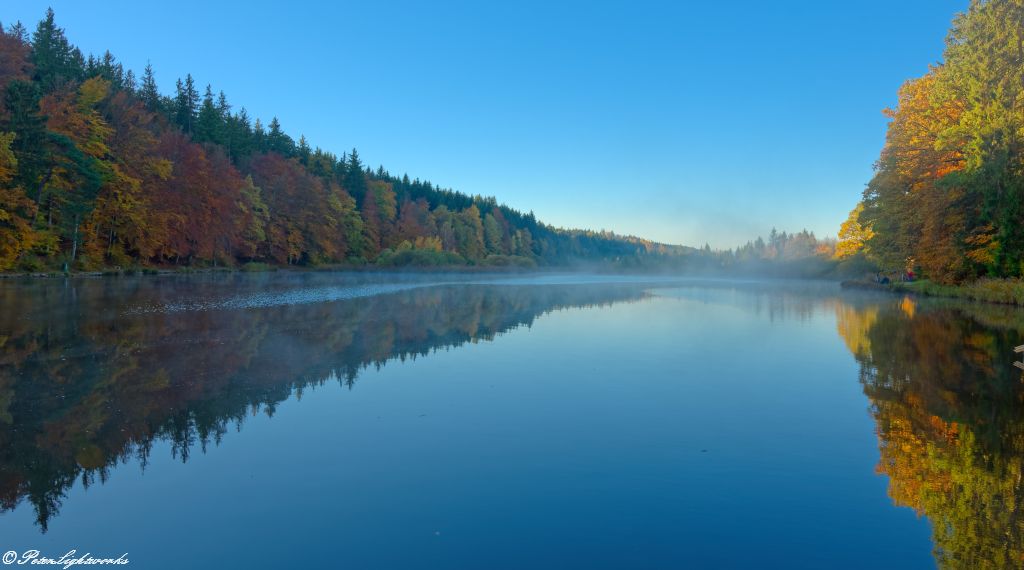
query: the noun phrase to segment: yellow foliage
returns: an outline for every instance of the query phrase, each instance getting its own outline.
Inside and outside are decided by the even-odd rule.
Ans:
[[[993,263],[1000,244],[995,238],[995,229],[992,224],[988,224],[979,228],[970,236],[965,240],[966,244],[971,248],[967,250],[967,257],[973,261],[980,264],[987,265]]]
[[[99,77],[95,77],[86,81],[73,93],[62,92],[45,97],[41,103],[41,110],[48,116],[47,126],[50,130],[66,136],[75,142],[81,151],[95,158],[102,159],[111,153],[107,143],[113,133],[113,129],[104,121],[102,116],[94,107],[109,94],[109,82]]]
[[[414,248],[421,250],[428,250],[436,252],[440,252],[443,250],[442,243],[439,237],[435,236],[430,236],[426,237],[420,236],[415,239]]]
[[[883,111],[892,121],[889,126],[885,146],[882,153],[882,160],[894,159],[898,173],[913,191],[926,185],[964,167],[963,145],[941,138],[957,122],[964,111],[964,103],[957,99],[940,97],[936,92],[936,83],[943,71],[943,67],[933,67],[926,76],[908,81],[900,90],[898,108]]]
[[[0,184],[4,184],[10,181],[17,169],[17,161],[15,156],[10,147],[15,138],[15,134],[0,132]]]
[[[844,303],[836,304],[837,330],[847,347],[854,356],[862,356],[870,354],[871,346],[868,333],[877,322],[880,308],[876,305],[860,310]]]
[[[905,296],[901,302],[900,307],[902,311],[907,317],[912,318],[914,317],[916,310],[916,303],[913,298],[909,296]]]
[[[870,227],[865,227],[860,224],[859,217],[864,208],[863,202],[860,202],[850,213],[848,219],[841,225],[839,233],[839,239],[835,249],[835,258],[842,259],[852,256],[863,249],[867,241],[871,239],[874,234]]]
[[[0,271],[12,268],[21,254],[33,246],[36,237],[28,218],[34,203],[25,196],[21,187],[9,187],[10,182],[17,171],[17,161],[10,147],[15,137],[14,133],[0,133]]]
[[[78,91],[78,106],[81,111],[86,112],[91,110],[109,94],[110,82],[99,77],[93,77],[83,82]]]

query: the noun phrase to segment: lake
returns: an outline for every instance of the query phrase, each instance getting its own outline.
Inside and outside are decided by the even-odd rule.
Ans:
[[[1024,386],[1012,349],[1024,341],[1024,315],[1017,309],[843,291],[833,283],[590,276],[351,275],[278,273],[0,281],[0,551],[36,549],[54,558],[70,550],[114,559],[125,552],[133,567],[540,568],[1003,568],[1023,564]]]

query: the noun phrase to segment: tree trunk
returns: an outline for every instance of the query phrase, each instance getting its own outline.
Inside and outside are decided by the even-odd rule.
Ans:
[[[71,256],[71,263],[73,264],[75,260],[77,252],[78,243],[79,227],[78,217],[76,214],[75,219],[75,227],[73,235],[73,242]]]
[[[38,210],[41,203],[41,198],[43,189],[52,176],[53,170],[52,167],[40,183],[37,189],[37,193],[35,202]]]

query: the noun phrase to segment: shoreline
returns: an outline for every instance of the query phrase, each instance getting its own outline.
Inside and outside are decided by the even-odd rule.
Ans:
[[[924,297],[955,299],[983,303],[1020,307],[1024,307],[1024,279],[982,279],[973,282],[956,285],[944,285],[925,280],[909,282],[898,282],[883,284],[862,280],[849,280],[840,282],[841,289],[869,290]]]
[[[272,273],[278,272],[301,273],[333,272],[358,273],[386,272],[391,273],[427,273],[436,272],[473,274],[480,273],[545,273],[554,271],[572,269],[571,267],[542,267],[445,265],[435,266],[378,266],[374,265],[356,266],[333,266],[305,267],[284,267],[272,266],[256,269],[247,269],[243,267],[218,267],[165,269],[167,268],[137,268],[122,270],[74,271],[66,272],[57,271],[17,272],[0,272],[0,279],[46,279],[69,278],[76,279],[118,277],[203,275],[203,274]]]

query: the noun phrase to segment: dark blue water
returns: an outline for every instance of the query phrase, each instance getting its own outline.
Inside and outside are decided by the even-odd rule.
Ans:
[[[126,552],[133,567],[542,568],[854,568],[1011,567],[1019,562],[1024,533],[1014,514],[1020,506],[1021,387],[1010,363],[1024,320],[1011,311],[844,293],[831,284],[709,282],[598,277],[474,278],[311,274],[0,282],[0,551],[37,549],[56,558],[71,549],[114,558]]]

